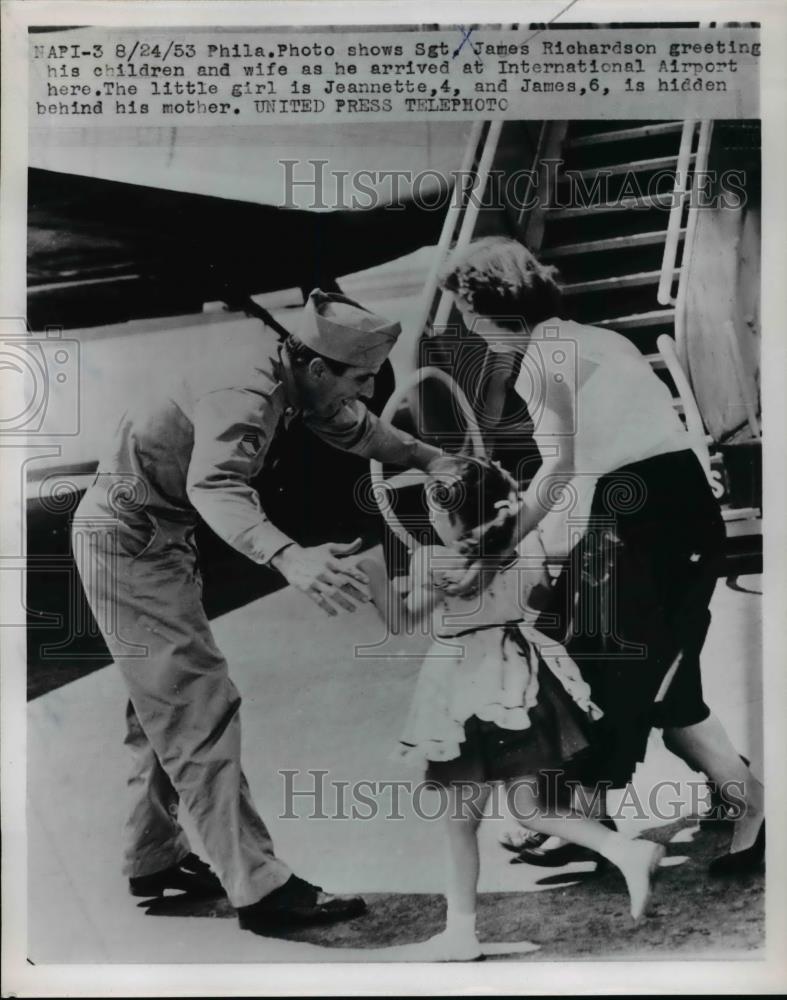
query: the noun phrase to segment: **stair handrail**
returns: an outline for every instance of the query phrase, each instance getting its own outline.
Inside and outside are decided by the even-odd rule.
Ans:
[[[699,199],[702,181],[707,169],[713,124],[712,120],[703,120],[700,125],[700,129],[691,195],[679,279],[677,296],[675,302],[675,318],[674,322],[676,350],[681,363],[685,365],[687,357],[686,338],[686,300],[688,289],[688,272],[693,250],[699,213]]]
[[[466,396],[457,382],[447,373],[437,367],[427,366],[416,369],[398,384],[382,411],[381,420],[392,421],[403,402],[412,399],[413,392],[427,379],[433,379],[447,387],[452,394],[467,425],[466,445],[461,450],[468,448],[471,453],[479,457],[486,457],[486,447],[478,421]],[[413,549],[414,539],[397,516],[390,501],[390,489],[394,486],[410,485],[425,479],[422,471],[410,470],[400,473],[391,480],[385,481],[383,464],[375,459],[370,459],[370,475],[373,498],[389,528],[409,549]]]
[[[475,226],[481,206],[481,202],[496,151],[503,124],[502,120],[491,122],[485,139],[482,155],[476,173],[478,190],[481,197],[475,201],[471,200],[466,208],[455,246],[459,248],[466,246],[471,241]],[[443,289],[432,325],[436,328],[445,326],[449,316],[453,298]]]
[[[688,189],[688,179],[691,151],[697,120],[685,120],[682,127],[672,200],[657,295],[658,302],[662,305],[675,304],[676,300],[672,296],[672,289],[685,201]]]
[[[762,437],[762,430],[757,411],[757,397],[752,393],[750,384],[746,377],[747,367],[744,362],[734,323],[728,319],[722,325],[733,359],[733,365],[739,390],[743,401],[747,422],[754,438],[757,439]]]
[[[688,193],[690,197],[676,298],[671,297],[671,288],[686,192],[687,171],[680,177],[680,160],[685,151],[684,139],[689,136],[687,142],[689,155],[697,121],[684,121],[674,197],[664,254],[658,298],[660,305],[674,304],[674,339],[663,333],[657,340],[657,347],[666,365],[682,403],[688,432],[692,440],[692,445],[710,481],[710,454],[703,420],[684,366],[686,361],[686,341],[685,318],[688,283],[688,268],[692,253],[698,216],[698,198],[702,176],[706,172],[709,153],[712,122],[708,120],[701,121],[692,184]],[[668,247],[671,230],[673,235],[673,245]]]
[[[517,218],[517,230],[521,230],[525,214],[529,205],[530,195],[536,183],[534,178],[544,154],[548,124],[546,120],[541,125],[533,158],[533,166],[530,173],[527,178],[527,188],[521,204]]]
[[[418,347],[420,338],[428,324],[439,279],[440,270],[451,244],[459,217],[464,208],[467,189],[472,183],[471,168],[481,140],[485,122],[480,120],[473,123],[459,170],[458,182],[462,190],[453,189],[438,243],[435,248],[432,262],[423,288],[417,322],[407,331],[411,342],[407,351],[408,365],[406,376],[418,368]]]
[[[704,424],[692,390],[676,352],[675,341],[667,334],[662,334],[657,339],[657,347],[677,390],[679,398],[682,404],[686,421],[686,428],[691,440],[691,444],[710,482],[711,468],[710,456],[706,438]]]

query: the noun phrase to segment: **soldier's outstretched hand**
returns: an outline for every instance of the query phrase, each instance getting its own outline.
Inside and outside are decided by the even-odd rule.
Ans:
[[[308,595],[327,615],[336,616],[341,610],[355,612],[357,605],[370,600],[369,581],[367,576],[354,562],[346,559],[359,551],[362,541],[358,538],[349,544],[329,543],[305,548],[293,543],[285,548],[273,558],[272,563],[290,584]]]

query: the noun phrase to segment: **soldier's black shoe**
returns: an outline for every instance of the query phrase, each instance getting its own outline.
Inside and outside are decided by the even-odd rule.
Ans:
[[[190,853],[175,865],[161,871],[142,876],[129,878],[129,890],[133,896],[150,898],[162,896],[166,889],[175,889],[196,897],[209,898],[224,895],[224,890],[220,881],[207,864],[194,854]]]
[[[351,919],[366,912],[367,905],[361,896],[338,896],[325,893],[321,887],[313,885],[295,875],[291,875],[287,882],[254,904],[237,908],[240,927],[255,933],[265,934],[273,928],[283,926],[325,924]]]

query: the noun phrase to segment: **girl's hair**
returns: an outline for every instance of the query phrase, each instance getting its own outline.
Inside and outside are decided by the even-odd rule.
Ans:
[[[558,274],[554,267],[542,265],[524,245],[513,239],[505,237],[487,237],[472,242],[466,247],[455,250],[450,256],[441,278],[441,285],[462,300],[474,313],[493,320],[504,329],[521,332],[523,321],[528,332],[538,323],[554,316],[560,316],[562,309],[562,294],[556,279]]]
[[[494,504],[510,499],[519,490],[515,481],[501,466],[488,460],[464,456],[442,456],[430,466],[431,483],[428,499],[432,506],[449,514],[453,521],[457,521],[467,533],[483,525],[487,526],[478,542],[478,554],[495,555],[507,552],[510,548],[515,528],[514,518],[507,518],[502,524],[497,522],[500,508]]]

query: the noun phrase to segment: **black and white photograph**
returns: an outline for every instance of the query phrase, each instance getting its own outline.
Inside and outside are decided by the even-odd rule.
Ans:
[[[777,463],[783,465],[784,383],[783,297],[783,201],[768,202],[770,112],[760,66],[770,42],[760,4],[655,4],[650,12],[531,2],[469,25],[404,4],[404,19],[270,19],[266,3],[243,6],[226,22],[209,3],[193,20],[157,0],[148,19],[135,4],[4,5],[3,113],[11,112],[10,61],[26,79],[17,127],[4,121],[0,452],[3,462],[4,899],[8,996],[82,995],[102,969],[133,966],[134,995],[168,995],[155,967],[179,967],[198,991],[197,967],[246,969],[248,994],[272,993],[277,969],[295,969],[288,991],[383,992],[409,971],[411,992],[458,991],[505,981],[510,992],[650,992],[659,969],[680,992],[780,991],[783,885],[783,543]],[[62,970],[50,994],[35,991],[47,968]]]

